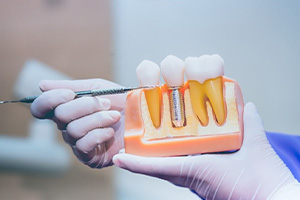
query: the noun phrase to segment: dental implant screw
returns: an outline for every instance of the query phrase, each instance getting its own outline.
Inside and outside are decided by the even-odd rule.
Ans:
[[[170,105],[171,119],[173,126],[177,128],[182,127],[185,125],[185,112],[183,95],[179,90],[180,87],[171,87],[170,90]]]

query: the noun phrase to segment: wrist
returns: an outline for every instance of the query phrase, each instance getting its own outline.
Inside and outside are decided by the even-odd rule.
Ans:
[[[299,199],[300,195],[300,183],[296,181],[293,183],[291,183],[285,186],[284,186],[277,191],[271,198],[271,200],[294,200]]]

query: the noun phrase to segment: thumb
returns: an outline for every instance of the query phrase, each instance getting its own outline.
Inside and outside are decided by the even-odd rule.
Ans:
[[[252,141],[253,139],[258,137],[256,136],[265,135],[265,132],[262,119],[258,113],[256,106],[251,102],[250,102],[248,103],[247,103],[244,109],[244,144],[246,144]]]
[[[144,157],[124,153],[118,154],[113,157],[113,163],[118,167],[128,170],[132,172],[162,178],[160,177],[167,176],[178,176],[181,174],[182,160],[186,158],[184,157]]]
[[[204,155],[191,156],[169,157],[143,157],[129,154],[121,153],[123,154],[118,154],[113,157],[113,163],[118,167],[128,170],[132,172],[146,175],[166,180],[176,185],[184,186],[191,185],[195,180],[195,175],[200,172],[205,172],[208,167],[209,159]]]

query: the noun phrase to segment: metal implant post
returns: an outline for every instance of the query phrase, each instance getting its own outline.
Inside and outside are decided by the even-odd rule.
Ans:
[[[174,127],[179,128],[184,126],[185,124],[185,112],[183,95],[179,90],[180,87],[171,87],[170,90],[170,98],[169,96],[170,104],[170,109],[171,119],[173,126]]]

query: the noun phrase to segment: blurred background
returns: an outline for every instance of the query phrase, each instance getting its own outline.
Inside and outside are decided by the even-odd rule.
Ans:
[[[300,53],[300,2],[296,0],[260,1],[216,0],[212,1],[186,0],[155,0],[151,1],[131,0],[89,0],[85,1],[73,0],[29,0],[25,2],[18,0],[0,1],[0,99],[10,99],[38,93],[37,83],[43,78],[58,79],[68,79],[105,78],[127,86],[133,86],[138,84],[135,73],[135,67],[144,59],[149,59],[159,64],[167,55],[172,54],[184,59],[188,56],[199,56],[205,54],[220,54],[225,61],[225,75],[238,81],[242,89],[245,102],[252,101],[256,104],[268,131],[280,132],[292,134],[300,134],[299,121],[300,105],[300,85],[299,81],[300,67],[298,60]],[[67,145],[63,143],[60,134],[51,122],[33,120],[28,106],[20,105],[0,105],[0,199],[39,199],[43,200],[60,199],[116,199],[120,200],[135,199],[197,199],[193,194],[166,182],[126,172],[112,167],[100,170],[90,169],[75,159]]]

